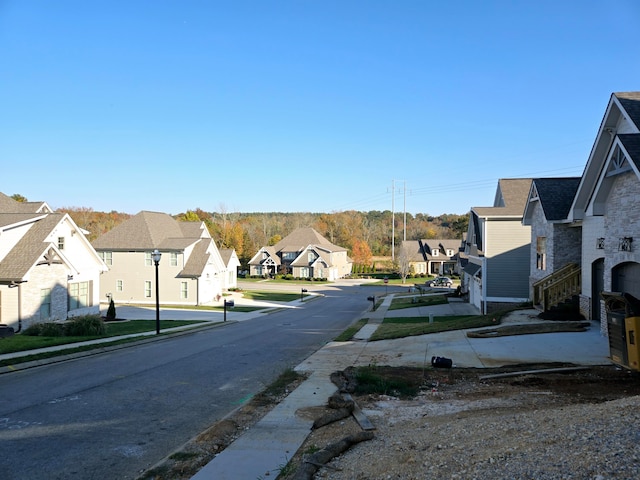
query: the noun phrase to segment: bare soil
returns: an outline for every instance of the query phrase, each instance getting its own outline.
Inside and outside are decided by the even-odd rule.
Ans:
[[[358,405],[375,426],[374,440],[361,443],[318,470],[316,478],[338,479],[429,478],[420,459],[432,450],[444,454],[461,434],[456,432],[465,432],[479,443],[473,448],[482,449],[482,429],[472,434],[469,421],[482,417],[483,421],[497,421],[507,415],[537,414],[541,412],[557,412],[574,405],[598,405],[624,398],[640,395],[640,374],[610,366],[589,368],[561,373],[516,373],[529,370],[569,367],[556,365],[524,365],[490,369],[425,369],[394,367],[376,367],[376,373],[384,377],[416,384],[421,392],[414,398],[399,398],[391,391],[380,394],[352,395]],[[160,465],[142,475],[139,479],[172,480],[188,479],[220,452],[257,422],[303,380],[297,380],[286,387],[281,395],[256,397],[228,417],[209,428]],[[296,469],[314,452],[362,430],[353,416],[312,431],[303,446],[279,472],[265,472],[264,478],[294,479]],[[328,406],[297,413],[309,418],[317,418],[329,411]],[[491,374],[515,373],[513,377],[483,378]],[[450,470],[448,478],[472,478]],[[415,470],[422,473],[414,478],[409,472]],[[447,427],[437,436],[438,425]],[[484,458],[483,453],[477,451],[478,458]]]

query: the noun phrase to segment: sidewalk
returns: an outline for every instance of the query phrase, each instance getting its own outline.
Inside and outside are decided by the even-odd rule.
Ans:
[[[336,387],[330,380],[330,374],[348,367],[373,364],[397,366],[422,366],[429,364],[432,355],[452,358],[456,366],[480,368],[510,364],[530,363],[563,362],[581,365],[610,365],[607,340],[601,336],[596,324],[588,332],[524,335],[486,339],[468,338],[464,330],[393,340],[370,342],[366,341],[386,316],[394,316],[396,312],[387,312],[393,296],[389,294],[375,312],[368,313],[369,323],[356,334],[353,341],[329,343],[298,366],[296,370],[310,374],[309,378],[288,396],[256,425],[218,455],[194,476],[192,480],[228,480],[264,478],[271,475],[276,476],[281,468],[296,452],[310,433],[313,421],[299,416],[295,412],[304,408],[325,405],[329,396],[336,392]],[[401,310],[398,316],[410,316],[477,314],[477,310],[471,313],[472,306],[454,301],[447,305]],[[538,321],[531,310],[519,313],[506,323],[517,323]]]

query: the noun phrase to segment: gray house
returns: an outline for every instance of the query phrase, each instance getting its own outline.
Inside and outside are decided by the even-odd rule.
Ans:
[[[531,226],[530,274],[529,279],[530,299],[544,311],[580,292],[581,230],[570,223],[566,219],[581,179],[579,176],[568,178],[547,178],[533,179],[523,218],[523,225]]]
[[[468,261],[463,270],[461,286],[464,293],[468,293],[470,302],[485,313],[505,305],[526,302],[529,298],[529,272],[531,232],[530,226],[521,224],[532,181],[531,179],[501,179],[498,183],[493,207],[473,207],[470,213],[469,226],[464,245],[463,258]]]

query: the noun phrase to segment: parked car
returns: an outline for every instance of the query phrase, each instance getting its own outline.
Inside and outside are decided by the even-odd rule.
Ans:
[[[438,277],[430,281],[427,281],[426,284],[429,287],[445,287],[449,288],[453,286],[453,281],[448,277]]]

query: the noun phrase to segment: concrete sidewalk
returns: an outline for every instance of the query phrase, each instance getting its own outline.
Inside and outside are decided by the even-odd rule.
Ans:
[[[416,366],[430,365],[431,356],[445,356],[452,359],[457,367],[482,368],[513,364],[560,362],[581,365],[610,365],[607,339],[600,334],[599,325],[595,324],[587,332],[569,333],[552,333],[492,338],[468,338],[465,331],[455,331],[400,339],[371,342],[366,341],[386,316],[411,316],[479,314],[473,307],[458,301],[443,305],[387,312],[393,296],[389,294],[375,312],[368,313],[369,322],[350,342],[332,342],[309,357],[295,369],[310,375],[306,381],[288,396],[256,425],[218,455],[192,478],[196,480],[219,480],[256,479],[278,474],[280,469],[296,452],[310,433],[313,421],[296,414],[300,409],[325,405],[329,396],[337,390],[330,380],[330,373],[350,367],[367,365]],[[540,322],[535,311],[523,311],[506,318],[503,323],[521,323]]]

